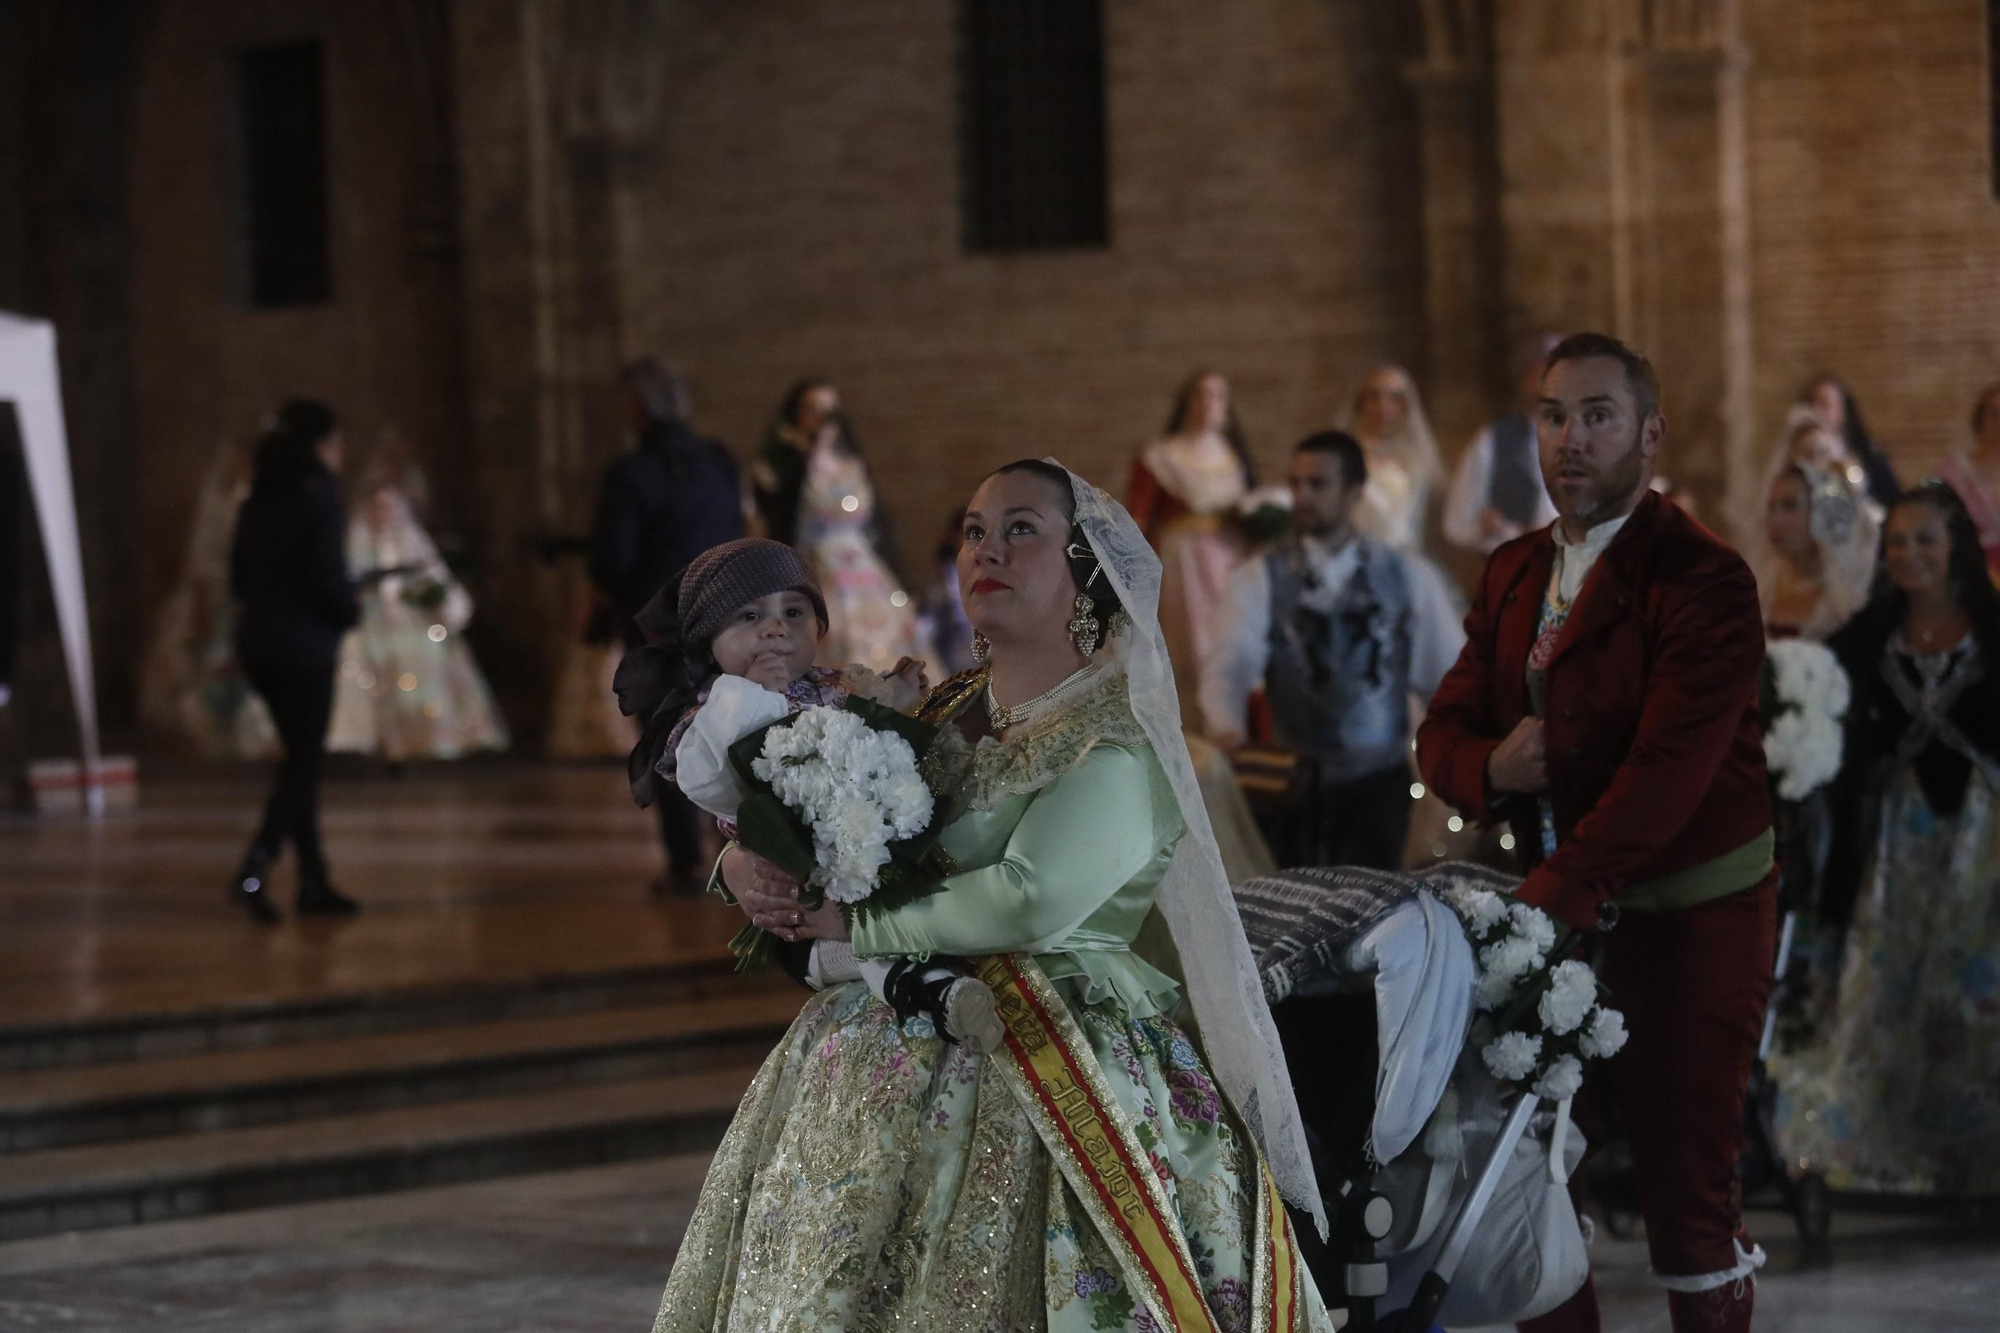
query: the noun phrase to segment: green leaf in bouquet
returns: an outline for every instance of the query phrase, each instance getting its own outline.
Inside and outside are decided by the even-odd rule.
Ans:
[[[748,790],[739,807],[736,822],[738,843],[804,882],[815,868],[813,843],[810,831],[797,814],[771,794],[768,788]]]
[[[919,760],[927,753],[938,734],[938,728],[930,724],[858,695],[851,695],[845,703],[846,710],[857,715],[873,730],[890,732],[900,736],[909,744]]]
[[[401,593],[401,600],[422,609],[433,609],[443,604],[449,594],[444,582],[434,579],[427,579],[410,582]]]
[[[1283,506],[1274,504],[1262,504],[1239,518],[1240,526],[1245,535],[1252,543],[1261,544],[1278,540],[1291,529],[1293,518],[1291,510]]]
[[[747,925],[729,940],[728,949],[738,960],[734,971],[747,974],[756,974],[765,971],[776,958],[778,939],[771,933],[753,925]]]
[[[892,861],[884,870],[873,893],[859,902],[840,905],[843,918],[850,930],[883,914],[940,892],[947,871],[927,858],[929,845],[923,855],[912,855],[906,861],[897,852],[921,840],[933,846],[937,839],[937,831],[933,829],[916,838],[891,845]]]

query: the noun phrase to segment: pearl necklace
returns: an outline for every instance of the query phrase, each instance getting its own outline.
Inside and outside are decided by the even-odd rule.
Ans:
[[[984,700],[990,723],[996,733],[1004,732],[1025,720],[1039,708],[1068,694],[1096,671],[1096,664],[1090,664],[1080,669],[1040,695],[1013,706],[1004,706],[999,703],[992,690],[990,674],[984,690]]]

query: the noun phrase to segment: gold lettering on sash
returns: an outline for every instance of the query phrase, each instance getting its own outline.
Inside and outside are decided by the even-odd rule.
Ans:
[[[987,958],[976,973],[994,992],[997,1011],[1008,1034],[1007,1067],[1022,1080],[1030,1113],[1045,1126],[1042,1135],[1068,1177],[1073,1165],[1088,1178],[1070,1178],[1086,1208],[1100,1210],[1105,1239],[1121,1254],[1120,1264],[1137,1293],[1175,1329],[1195,1333],[1217,1333],[1175,1221],[1155,1183],[1134,1173],[1152,1169],[1152,1162],[1138,1143],[1127,1138],[1074,1062],[1094,1059],[1077,1037],[1064,1032],[1061,1013],[1043,1015],[1031,995],[1039,974],[1028,960],[1017,970],[1003,954]],[[1122,1234],[1109,1223],[1114,1216],[1126,1230]]]

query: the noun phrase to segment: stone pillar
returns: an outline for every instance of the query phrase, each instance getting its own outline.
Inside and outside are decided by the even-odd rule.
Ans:
[[[1726,496],[1733,511],[1757,482],[1751,407],[1751,345],[1743,55],[1737,38],[1735,0],[1500,0],[1494,19],[1503,308],[1508,333],[1592,328],[1624,338],[1651,354],[1663,380],[1670,428],[1664,473],[1696,494],[1704,519],[1720,525]]]
[[[574,625],[573,577],[547,569],[531,551],[540,537],[587,532],[606,463],[625,447],[615,396],[615,370],[634,351],[625,340],[630,174],[645,167],[654,103],[645,73],[652,56],[650,7],[627,0],[457,0],[453,26],[466,327],[466,379],[476,458],[475,539],[489,605],[504,600],[506,615],[493,617],[494,665],[526,743],[543,736],[553,685]]]
[[[563,636],[560,580],[525,549],[522,539],[558,530],[567,415],[560,377],[562,331],[558,296],[563,247],[558,206],[560,180],[551,123],[547,69],[548,4],[543,0],[466,0],[453,9],[453,63],[459,170],[459,211],[465,310],[465,376],[475,484],[468,532],[479,558],[486,664],[523,740],[532,744],[543,733]]]
[[[1730,517],[1755,520],[1761,476],[1753,434],[1753,365],[1749,271],[1749,227],[1744,118],[1744,58],[1731,42],[1656,45],[1643,54],[1646,120],[1644,169],[1650,186],[1644,278],[1644,334],[1668,390],[1669,442],[1663,470],[1696,495],[1703,518],[1720,531]]]
[[[1600,0],[1502,0],[1496,16],[1496,95],[1505,316],[1511,334],[1543,329],[1571,332],[1586,328],[1630,336],[1634,317],[1631,271],[1632,186],[1627,151],[1629,92],[1614,13]]]
[[[1443,61],[1428,59],[1407,66],[1405,76],[1416,95],[1419,111],[1424,235],[1427,399],[1433,422],[1449,454],[1503,403],[1508,395],[1504,323],[1500,303],[1501,255],[1492,86],[1489,70],[1468,60]]]

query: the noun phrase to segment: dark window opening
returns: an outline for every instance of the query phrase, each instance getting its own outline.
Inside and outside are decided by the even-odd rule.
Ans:
[[[246,294],[251,305],[274,308],[329,300],[330,287],[322,43],[306,41],[241,49],[233,57],[238,134],[237,205],[241,269]]]
[[[1109,242],[1104,30],[1101,0],[960,0],[964,245],[971,251],[1023,251],[1106,246]]]

